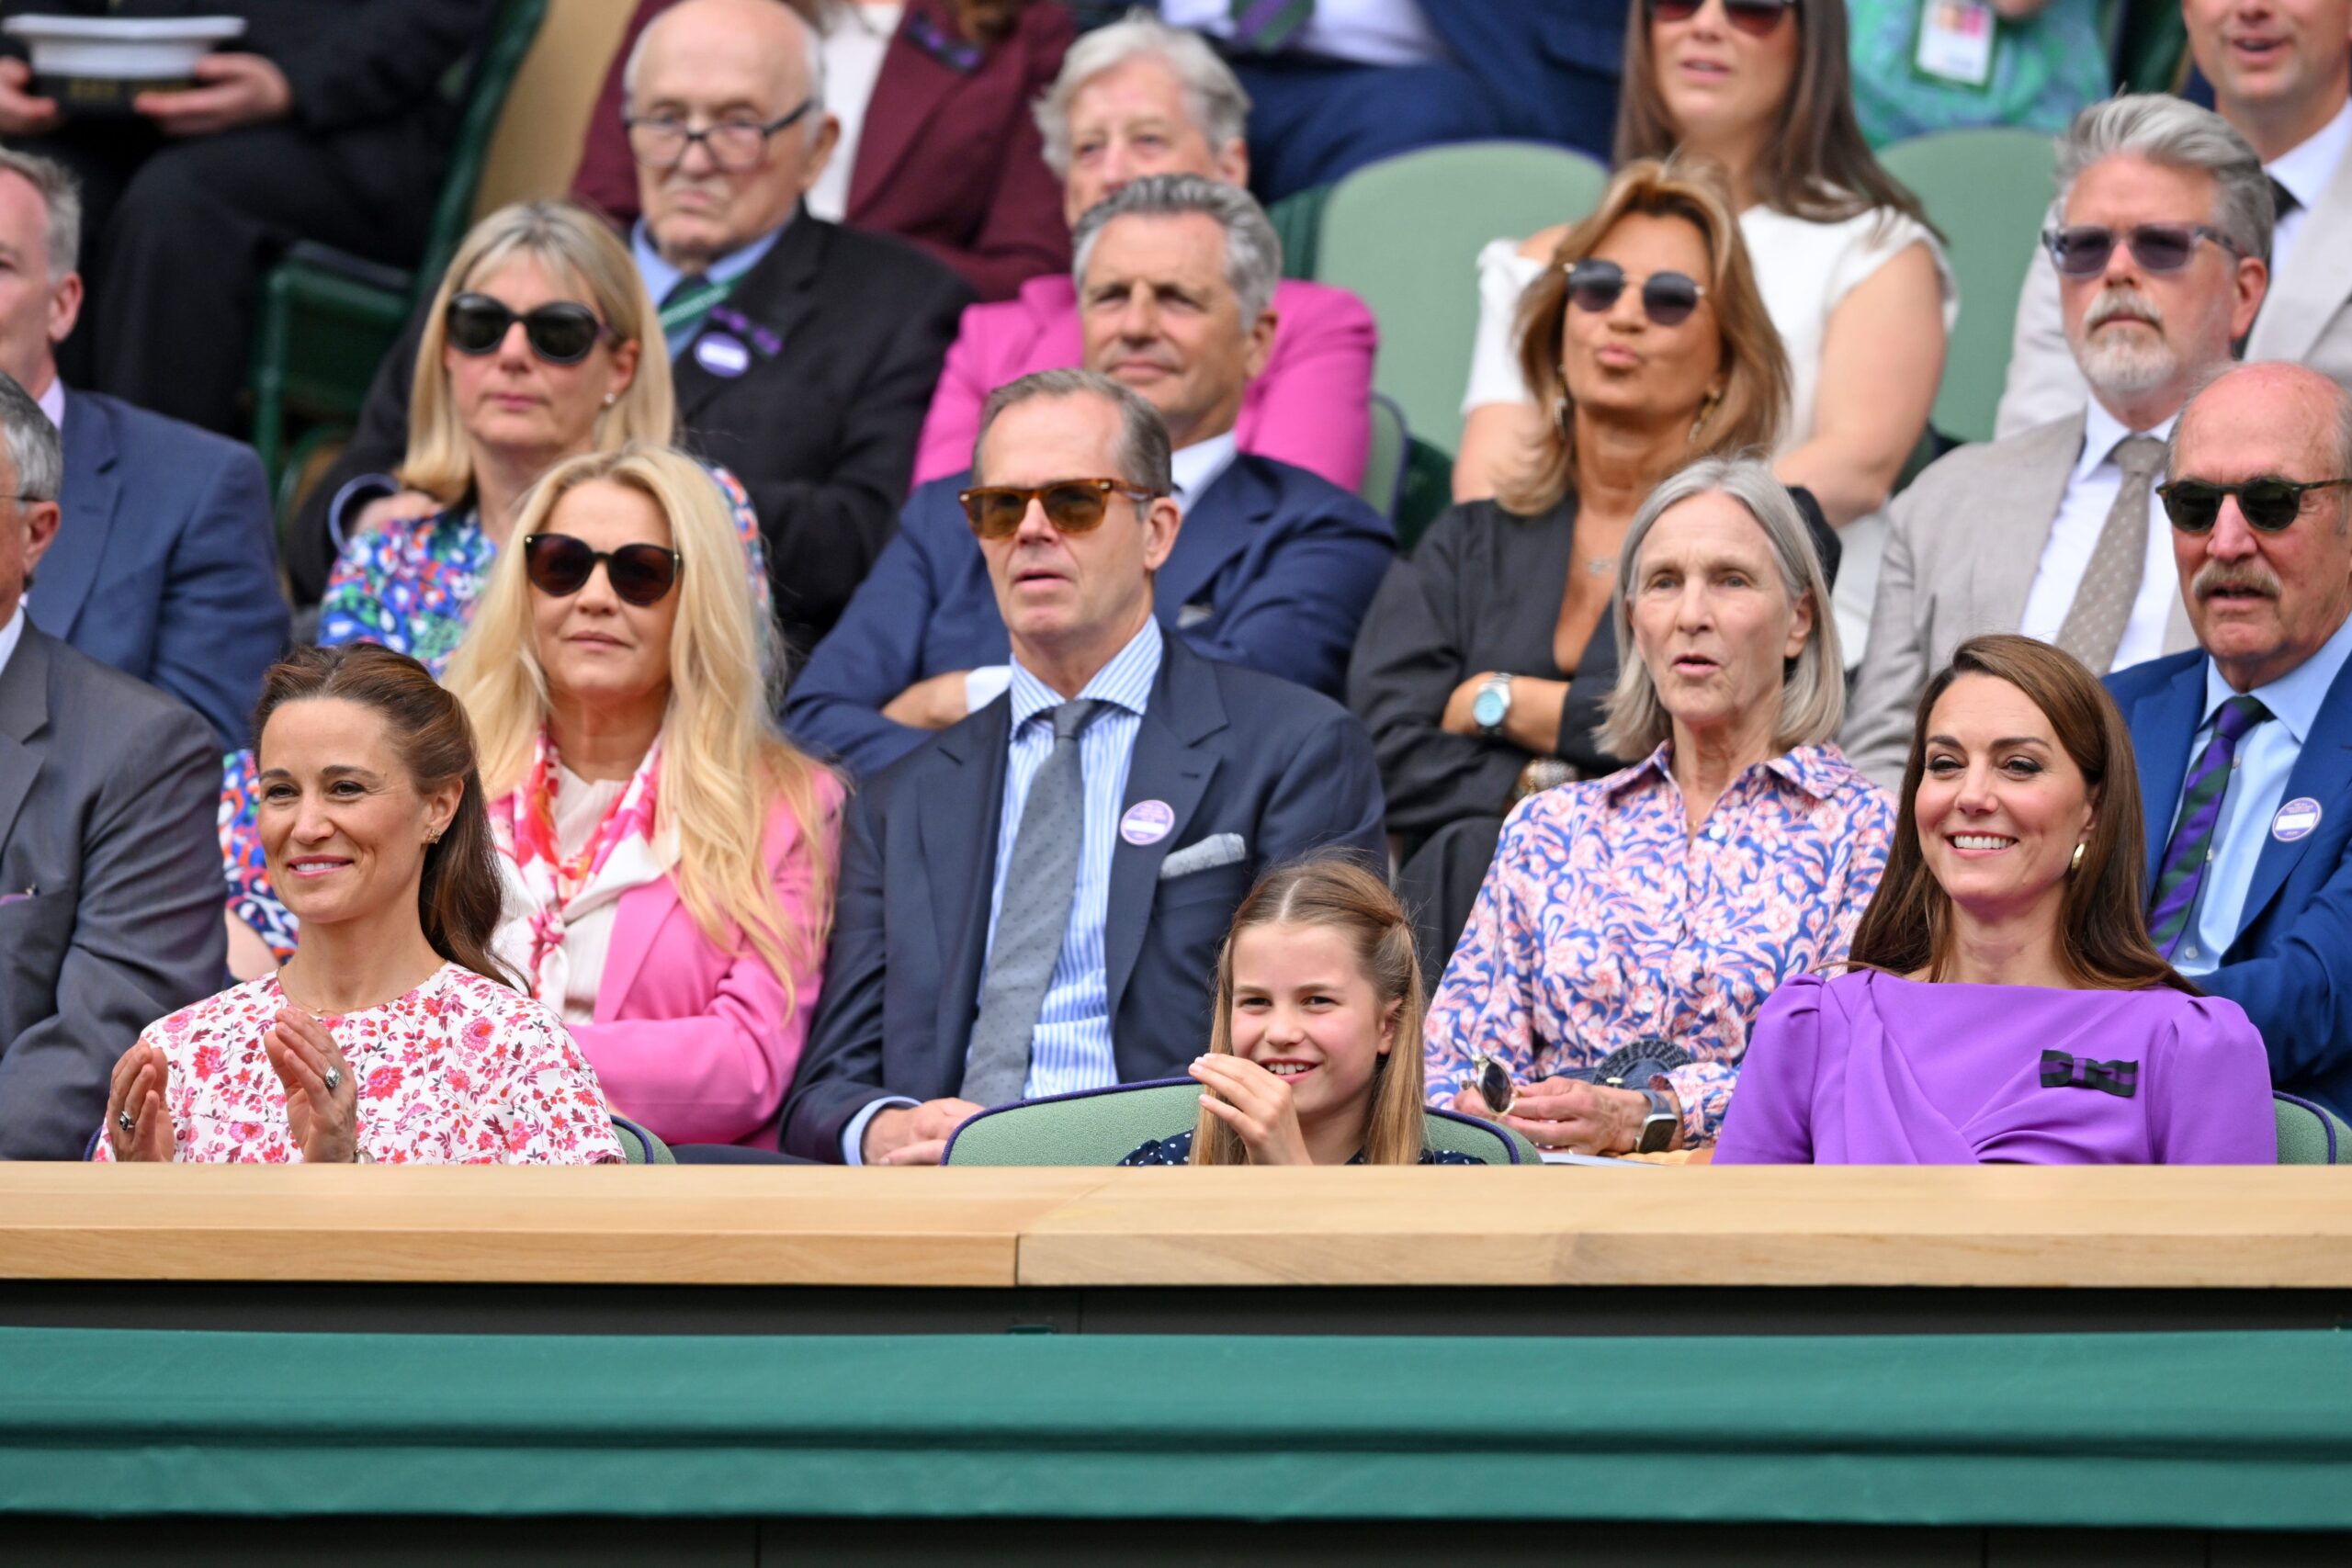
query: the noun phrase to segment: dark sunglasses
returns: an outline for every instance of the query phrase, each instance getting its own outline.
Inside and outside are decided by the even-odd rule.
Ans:
[[[2196,479],[2177,480],[2155,488],[2173,527],[2190,535],[2205,535],[2216,525],[2222,498],[2234,497],[2247,525],[2259,532],[2276,534],[2290,526],[2301,513],[2305,494],[2312,491],[2352,484],[2352,477],[2313,481],[2295,481],[2267,476],[2233,484],[2220,484]]]
[[[674,588],[684,561],[676,551],[647,543],[629,544],[609,552],[595,550],[580,538],[561,534],[537,533],[525,539],[526,577],[534,587],[554,598],[569,597],[582,591],[600,562],[605,565],[608,581],[616,595],[629,604],[644,607],[659,603]]]
[[[1139,505],[1156,498],[1154,492],[1114,479],[1070,479],[1035,487],[996,486],[975,487],[957,493],[973,532],[982,539],[1002,539],[1017,532],[1032,501],[1040,503],[1049,523],[1061,534],[1079,534],[1091,531],[1102,524],[1112,494],[1125,495]]]
[[[537,357],[556,365],[573,365],[584,359],[607,331],[589,307],[571,301],[550,302],[519,315],[500,300],[481,293],[463,292],[453,297],[446,310],[445,327],[447,341],[461,353],[478,356],[495,353],[517,319],[523,322],[529,345]]]
[[[2233,241],[2218,230],[2203,224],[2149,223],[2135,226],[2120,235],[2105,225],[2080,225],[2045,230],[2041,239],[2061,274],[2078,278],[2095,276],[2106,268],[2116,243],[2126,243],[2138,265],[2150,274],[2171,274],[2188,265],[2199,240],[2208,240],[2234,257],[2243,254]]]
[[[1689,320],[1707,291],[1692,278],[1675,271],[1654,273],[1642,283],[1640,299],[1647,320],[1657,325],[1669,328]],[[1568,296],[1578,309],[1596,314],[1612,309],[1630,282],[1617,263],[1595,259],[1575,262],[1568,271]]]
[[[1725,18],[1733,27],[1754,37],[1770,35],[1779,25],[1782,17],[1795,10],[1796,0],[1722,0]],[[1682,23],[1692,19],[1703,6],[1703,0],[1647,0],[1645,10],[1651,22]]]

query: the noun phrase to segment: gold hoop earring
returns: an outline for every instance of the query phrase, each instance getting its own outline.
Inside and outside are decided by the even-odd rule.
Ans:
[[[1701,405],[1690,431],[1689,440],[1694,444],[1698,441],[1704,425],[1721,402],[1722,393],[1719,389],[1710,391]]]
[[[2079,840],[2071,857],[2068,873],[2070,877],[2079,873],[2086,850],[2086,843]]]

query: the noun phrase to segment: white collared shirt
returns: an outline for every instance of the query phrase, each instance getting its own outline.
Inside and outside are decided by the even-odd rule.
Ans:
[[[21,601],[6,623],[0,626],[0,671],[4,673],[20,640],[27,617]]]
[[[2321,204],[2338,164],[2352,148],[2352,98],[2315,134],[2265,165],[2265,172],[2288,189],[2301,205],[2278,220],[2273,235],[2270,268],[2273,289],[2312,211]]]
[[[1281,54],[1297,53],[1368,65],[1403,66],[1442,62],[1452,57],[1443,40],[1430,26],[1418,0],[1317,0],[1312,14],[1283,44]],[[1230,0],[1162,0],[1161,17],[1168,25],[1193,29],[1216,39],[1231,39],[1235,30]]]
[[[2132,433],[2094,398],[2086,406],[2084,445],[2060,502],[2029,594],[2018,631],[2043,641],[2054,642],[2077,593],[2122,482],[2122,471],[2112,455],[2115,446]],[[2179,592],[2169,524],[2152,488],[2146,549],[2139,591],[2110,670],[2119,670],[2161,656],[2172,606]],[[2168,419],[2145,434],[2160,441],[2168,438],[2175,421]]]
[[[58,430],[62,433],[66,396],[64,385],[61,378],[52,373],[49,386],[36,400],[37,404]]]

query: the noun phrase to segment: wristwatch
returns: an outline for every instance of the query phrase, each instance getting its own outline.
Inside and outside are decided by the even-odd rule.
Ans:
[[[1680,1123],[1680,1119],[1668,1094],[1657,1085],[1660,1080],[1654,1079],[1651,1086],[1637,1089],[1648,1101],[1648,1109],[1639,1130],[1634,1153],[1651,1154],[1664,1152],[1670,1148]]]
[[[1508,671],[1491,675],[1481,683],[1474,698],[1472,716],[1481,734],[1488,738],[1499,737],[1510,708],[1510,689],[1514,676]]]

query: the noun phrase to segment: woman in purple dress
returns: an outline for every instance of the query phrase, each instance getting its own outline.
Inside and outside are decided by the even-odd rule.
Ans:
[[[1965,641],[1921,699],[1886,874],[1854,938],[1846,973],[1792,978],[1759,1015],[1713,1159],[1715,1163],[2272,1164],[2278,1156],[2267,1057],[2261,1038],[2234,1002],[2201,996],[2158,955],[2144,927],[2143,814],[2129,731],[2105,688],[2073,658],[2032,638],[2002,634]]]

